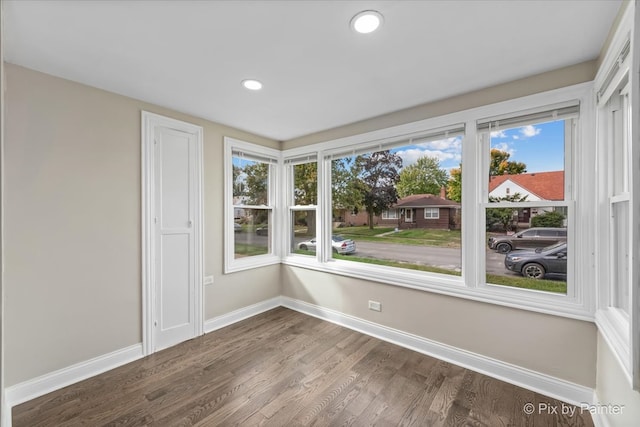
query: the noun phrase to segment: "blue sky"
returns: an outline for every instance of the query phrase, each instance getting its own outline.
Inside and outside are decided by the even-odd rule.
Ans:
[[[518,161],[527,164],[527,172],[538,172],[564,170],[564,120],[499,130],[491,133],[491,147],[506,151],[511,154],[510,161]],[[461,161],[462,137],[456,137],[438,141],[432,141],[416,145],[406,146],[391,150],[403,158],[403,167],[414,163],[419,158],[425,155],[438,158],[441,167],[447,170],[458,167]]]

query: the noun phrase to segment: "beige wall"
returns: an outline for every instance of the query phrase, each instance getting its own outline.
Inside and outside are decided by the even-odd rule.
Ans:
[[[632,390],[630,384],[611,350],[601,334],[598,334],[597,373],[597,379],[596,392],[598,399],[598,403],[604,405],[624,405],[621,415],[610,415],[606,417],[611,427],[639,426],[640,422],[640,392]]]
[[[403,110],[351,124],[325,131],[312,134],[284,142],[282,148],[288,149],[381,129],[465,110],[568,86],[593,80],[596,73],[596,60],[575,65],[536,75],[484,89]]]
[[[595,387],[596,347],[596,329],[593,323],[557,317],[431,293],[288,266],[283,266],[283,295],[310,303],[466,350],[589,387]],[[382,302],[382,312],[369,311],[367,304],[369,299]]]
[[[280,295],[280,265],[232,275],[222,275],[223,215],[223,135],[275,147],[280,145],[276,142],[121,96],[12,65],[7,63],[7,113],[5,167],[5,256],[6,326],[5,331],[6,387],[141,342],[141,232],[140,111],[145,110],[204,126],[205,275],[214,275],[214,284],[205,288],[205,319]]]

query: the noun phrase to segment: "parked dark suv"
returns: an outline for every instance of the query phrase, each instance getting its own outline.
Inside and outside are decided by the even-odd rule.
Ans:
[[[567,232],[567,228],[531,228],[511,235],[497,236],[490,237],[488,241],[488,247],[502,253],[507,253],[515,249],[526,249],[546,247],[559,242],[566,242]]]

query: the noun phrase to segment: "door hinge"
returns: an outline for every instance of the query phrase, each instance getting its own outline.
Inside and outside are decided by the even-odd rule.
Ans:
[[[154,327],[157,327],[158,324],[156,319],[154,322]]]
[[[158,221],[156,220],[158,220],[157,217],[154,217],[154,222],[156,225]]]

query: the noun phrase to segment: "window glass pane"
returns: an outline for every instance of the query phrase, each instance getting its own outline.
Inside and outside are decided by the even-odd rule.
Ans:
[[[235,218],[234,247],[235,259],[240,258],[266,254],[271,252],[271,230],[270,223],[271,211],[268,209],[257,209],[235,208],[234,212],[236,216]]]
[[[539,206],[534,206],[527,208],[486,208],[486,237],[487,241],[486,254],[486,283],[566,294],[567,286],[566,282],[568,253],[567,246],[567,220],[563,212],[567,209]]]
[[[630,271],[629,247],[630,243],[629,237],[630,233],[629,224],[629,201],[625,201],[612,204],[612,211],[613,233],[611,241],[612,253],[612,302],[614,306],[623,310],[628,314],[630,303],[629,295],[630,279],[629,275]]]
[[[441,140],[401,146],[396,148],[335,159],[331,161],[332,176],[333,230],[334,240],[332,244],[334,258],[446,274],[461,275],[461,136]],[[351,246],[350,241],[354,241],[355,253],[349,253]]]
[[[294,182],[294,205],[317,205],[317,162],[309,163],[298,164],[293,166]]]
[[[233,159],[233,205],[269,205],[268,192],[270,164],[234,156]]]
[[[292,240],[289,252],[306,255],[312,255],[315,253],[316,227],[316,210],[291,210],[291,217],[292,221],[291,226],[291,232]]]
[[[489,202],[501,202],[510,201],[514,202],[547,200],[552,201],[560,201],[565,200],[564,188],[565,176],[565,135],[569,134],[572,119],[568,119],[492,131],[490,135]]]

